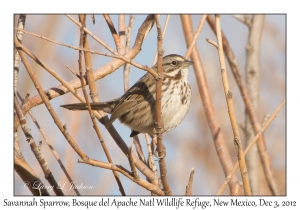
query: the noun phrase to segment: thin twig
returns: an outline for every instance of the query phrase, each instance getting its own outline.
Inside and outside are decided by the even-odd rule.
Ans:
[[[258,116],[259,103],[260,81],[260,57],[261,39],[263,31],[264,19],[264,15],[253,15],[252,21],[252,27],[249,27],[249,31],[248,40],[246,47],[245,77],[248,93],[250,97],[251,102],[254,115]],[[246,158],[246,159],[251,187],[252,195],[262,195],[264,190],[269,188],[268,183],[265,179],[263,175],[264,173],[259,154],[257,145],[255,145],[249,153]],[[255,133],[249,115],[245,109],[245,145],[248,145],[255,135]]]
[[[148,15],[140,27],[137,34],[134,45],[130,51],[124,56],[129,59],[133,59],[141,50],[141,46],[149,31],[152,27],[154,22],[154,15]],[[94,80],[96,81],[115,71],[123,65],[124,65],[125,61],[117,59],[114,59],[101,66],[102,67],[94,71]],[[59,86],[55,87],[45,90],[50,100],[57,97],[66,94],[71,90],[63,85]],[[27,103],[22,106],[22,110],[25,115],[30,109],[44,102],[38,93],[37,95],[29,99]],[[72,89],[76,89],[81,88],[81,83],[79,77],[68,82],[69,87],[72,87]],[[119,144],[126,145],[120,142],[121,137],[116,134],[114,127],[110,127],[109,131],[112,136],[114,136],[114,140]],[[20,122],[16,116],[14,118],[14,130],[18,127]],[[33,56],[35,61],[40,65],[42,65],[37,61],[36,56]],[[124,148],[122,151],[126,153],[127,149]],[[21,46],[23,45],[18,45]],[[31,54],[33,53],[28,53]]]
[[[70,92],[74,95],[83,103],[86,101],[79,95],[75,92],[74,88],[78,88],[81,87],[81,83],[79,79],[76,79],[69,82],[68,83],[60,77],[59,77],[57,73],[48,67],[39,59],[31,53],[23,46],[15,40],[15,45],[20,48],[38,64],[42,66],[46,70],[59,81],[62,83],[62,86],[56,87],[52,89],[44,91],[51,100],[56,97],[64,94]],[[128,57],[134,57],[139,51],[147,32],[151,29],[153,23],[154,15],[148,15],[140,28],[138,33],[136,39],[135,43],[133,47],[127,54]],[[94,74],[96,80],[103,77],[105,75],[124,64],[123,61],[118,60],[114,60],[107,63],[100,69],[96,71],[97,75]],[[110,134],[113,138],[124,154],[128,154],[128,147],[124,141],[112,125],[108,128],[107,128]],[[150,180],[154,180],[153,173],[150,169],[134,155],[135,163],[137,168]],[[40,95],[38,95],[28,100],[28,102],[22,106],[23,113],[27,113],[31,108],[40,104],[44,102],[43,101]],[[109,120],[106,114],[99,115],[99,112],[94,112],[95,116],[99,119],[101,123],[105,125]],[[18,127],[20,122],[15,116],[15,121],[14,128]],[[106,72],[103,75],[102,72]],[[99,71],[101,73],[99,76]]]
[[[85,27],[83,27],[83,30],[98,42],[108,50],[115,55],[119,57],[119,59],[121,59],[127,62],[132,64],[133,65],[129,59],[119,54],[115,51],[111,49],[108,45],[101,40],[92,33]],[[141,67],[150,73],[151,73],[156,79],[158,75],[157,74],[153,69],[146,66],[143,66],[145,67]],[[67,15],[67,17],[73,21],[74,23],[80,27],[82,27],[81,24],[71,17],[72,16]]]
[[[75,141],[68,132],[66,127],[67,126],[62,124],[52,106],[49,101],[48,97],[47,96],[44,92],[41,85],[40,84],[27,59],[23,51],[24,48],[21,47],[21,45],[15,37],[14,42],[14,43],[19,53],[24,65],[32,80],[45,105],[47,109],[52,117],[55,123],[66,139],[71,146],[81,158],[81,159],[85,160],[88,159],[87,155],[81,149],[77,144]]]
[[[115,55],[118,55],[118,53],[111,48],[103,41],[90,32],[87,28],[83,27],[82,27],[81,23],[77,21],[72,17],[70,15],[66,15],[68,18],[78,26],[80,27],[78,28],[81,28],[86,32],[94,39],[99,43],[106,49]]]
[[[166,18],[165,24],[163,30],[162,34],[162,38],[164,38],[164,34],[165,35],[169,20],[170,16],[170,14],[168,14]],[[158,53],[157,50],[152,64],[153,67],[155,65],[157,60]]]
[[[192,194],[192,187],[193,179],[195,171],[194,168],[192,168],[189,179],[189,181],[186,187],[186,194],[184,195],[188,196],[191,196]]]
[[[243,183],[241,182],[236,182],[236,189],[235,187],[236,191],[235,190],[234,195],[238,196],[243,195]]]
[[[21,151],[19,144],[18,133],[16,128],[14,131],[14,169],[26,185],[32,194],[36,196],[40,195],[45,196],[49,196],[50,195],[47,189],[44,184],[33,170],[25,159]],[[17,91],[19,69],[20,61],[20,57],[18,52],[16,48],[13,50],[15,51],[14,58],[14,93],[18,92]],[[18,26],[16,27],[23,29],[25,25],[26,15],[20,13],[18,21]],[[22,38],[23,34],[24,33],[16,31],[16,36],[19,42],[22,42]],[[15,119],[19,119],[16,113],[14,113],[14,115]],[[36,184],[38,184],[38,189],[36,188]]]
[[[156,84],[156,124],[155,128],[157,133],[157,150],[159,159],[159,163],[161,179],[163,187],[163,189],[166,195],[172,195],[172,192],[168,182],[166,166],[165,161],[165,154],[166,156],[165,148],[163,144],[162,132],[163,130],[162,114],[161,109],[162,87],[162,79],[157,79]],[[158,56],[157,69],[157,73],[162,76],[162,58],[163,54],[162,45],[162,34],[160,25],[159,20],[157,15],[155,15],[155,19],[157,30],[157,38],[158,42],[157,46]]]
[[[268,114],[266,114],[261,124],[262,126],[262,128],[270,117],[270,115]]]
[[[21,45],[16,39],[14,43],[17,48],[19,48],[23,51],[37,63],[40,65],[47,71],[63,85],[67,90],[67,91],[72,93],[80,102],[85,103],[86,103],[83,97],[80,96],[75,90],[72,86],[71,86],[64,80],[54,71],[44,64],[43,62],[30,52],[22,45]],[[109,132],[117,144],[123,152],[124,154],[128,154],[128,148],[125,142],[124,141],[115,129],[113,125],[112,125],[108,128],[107,128]],[[153,172],[141,161],[134,154],[134,158],[136,166],[149,180],[155,180]],[[92,112],[102,124],[106,125],[109,120],[107,116],[108,115],[103,115],[103,113],[100,114],[96,111]],[[15,123],[14,127],[17,128],[19,124],[16,121],[19,118],[15,118]],[[24,112],[24,108],[22,108],[23,110],[23,114]],[[44,92],[48,93],[48,91]]]
[[[132,196],[133,194],[134,187],[134,183],[133,180],[131,186],[130,190],[130,194],[128,195]]]
[[[124,52],[124,45],[121,44],[120,40],[119,35],[118,35],[114,25],[109,15],[107,14],[103,14],[103,16],[105,20],[106,21],[111,33],[115,43],[117,50],[118,54],[121,54],[121,56]]]
[[[26,160],[24,158],[20,149],[20,147],[17,132],[15,132],[14,135],[14,169],[15,171],[20,177],[26,185],[32,194],[32,195],[37,196],[48,196],[50,195],[47,189],[48,189],[37,175],[33,170]],[[39,186],[38,188],[34,186]]]
[[[146,164],[146,162],[145,157],[143,152],[142,147],[139,140],[138,135],[137,135],[133,137],[133,142],[135,146],[136,150],[137,153],[140,160]]]
[[[202,17],[198,26],[195,35],[194,33],[194,37],[191,43],[190,44],[188,49],[185,55],[186,60],[188,58],[189,58],[193,48],[200,33],[203,27],[205,21],[207,17],[207,16],[205,13]]]
[[[146,163],[145,159],[140,142],[138,137],[137,135],[133,137],[133,142],[135,146],[137,153],[137,154],[139,158],[142,162]],[[127,53],[129,51],[130,47],[130,40],[131,30],[134,18],[134,16],[132,15],[130,15],[130,19],[128,28],[127,29],[126,38],[126,42],[125,53]],[[126,92],[129,88],[129,78],[130,64],[128,63],[127,62],[124,66],[124,92]],[[124,29],[125,27],[124,20],[125,22],[124,15],[119,15],[119,32],[120,34],[123,29],[124,34],[125,33]],[[122,23],[120,23],[121,20]]]
[[[106,163],[101,163],[100,165],[99,161],[95,161],[89,158],[81,149],[70,135],[67,130],[66,125],[62,125],[62,124],[49,101],[49,100],[46,95],[42,90],[42,88],[26,58],[18,40],[15,38],[14,42],[17,49],[23,62],[23,63],[27,70],[39,94],[40,94],[43,101],[54,121],[65,137],[74,150],[80,157],[81,158],[79,162],[83,162],[92,165],[113,170],[114,170],[115,166],[114,164]],[[156,186],[144,180],[140,179],[141,180],[134,181],[138,184],[152,192],[153,192],[159,195],[164,195],[163,191],[162,191]],[[129,174],[123,170],[116,170],[123,174],[127,177],[132,180],[134,180],[134,178]],[[144,171],[143,169],[140,171],[144,172],[146,169],[145,167]],[[134,161],[138,160],[136,157]]]
[[[122,174],[126,177],[133,181],[144,188],[158,195],[164,196],[165,194],[159,187],[152,184],[141,178],[136,180],[131,176],[131,172],[130,172],[122,167],[117,165],[94,160],[90,158],[91,159],[84,160],[80,159],[79,158],[78,163],[83,163],[98,167],[116,171]]]
[[[153,154],[151,147],[151,144],[149,139],[148,134],[145,134],[145,136],[148,152],[148,164],[150,169],[155,173],[155,172],[157,173],[156,167],[154,163]]]
[[[154,175],[154,178],[152,182],[151,183],[157,186],[159,186],[158,175],[157,169],[155,163],[154,164],[153,153],[151,148],[151,144],[149,139],[148,134],[145,134],[145,136],[148,152],[148,165],[149,167],[152,171]]]
[[[132,26],[133,24],[134,16],[132,15],[130,15],[130,18],[128,27],[126,29],[126,40],[125,53],[127,53],[129,51],[130,47],[131,37],[130,39]],[[129,88],[129,78],[130,68],[130,64],[128,63],[127,62],[124,66],[124,70],[123,74],[124,80],[124,92],[126,92]]]
[[[18,100],[16,96],[16,93],[14,93],[14,109],[21,123],[21,127],[27,139],[27,141],[40,166],[42,170],[45,175],[45,177],[51,186],[55,193],[55,194],[60,196],[64,195],[64,194],[59,186],[52,173],[49,167],[47,162],[44,158],[40,150],[40,147],[36,145],[36,144],[27,125],[26,119],[21,110]],[[22,59],[23,60],[22,56],[20,55]]]
[[[261,127],[256,115],[255,116],[254,111],[250,97],[248,93],[245,80],[242,75],[237,59],[231,48],[227,39],[224,33],[222,31],[222,38],[224,51],[230,66],[236,82],[238,86],[244,102],[251,121],[254,133],[258,133]],[[264,135],[261,135],[257,143],[258,149],[261,159],[266,177],[273,194],[279,195],[277,184],[274,180],[274,175],[271,166],[270,162],[270,158],[267,152],[266,143],[265,145]],[[213,16],[209,15],[207,19],[210,26],[214,33],[216,33],[216,29],[215,22]]]
[[[158,74],[151,68],[150,67],[139,64],[129,59],[124,56],[117,55],[113,55],[105,53],[94,51],[91,50],[78,47],[76,47],[69,45],[56,41],[50,39],[40,35],[38,35],[34,33],[28,32],[24,30],[16,28],[14,29],[20,31],[21,31],[24,33],[40,38],[53,43],[70,48],[75,50],[79,50],[93,54],[101,55],[105,56],[122,60],[138,68],[148,72],[154,76],[156,79],[158,76]]]
[[[250,28],[251,28],[252,24],[250,15],[243,15],[245,16],[237,15],[232,15],[235,19],[241,22]]]
[[[133,178],[136,180],[140,179],[140,178],[137,172],[135,167],[133,158],[132,157],[132,148],[130,145],[129,149],[128,158],[130,165],[130,166],[132,173]]]
[[[74,183],[72,179],[64,165],[61,160],[61,159],[58,154],[55,150],[46,136],[45,132],[44,131],[39,124],[34,116],[30,110],[28,113],[32,119],[34,123],[40,132],[44,140],[48,146],[55,158],[59,164],[62,170],[70,183]],[[77,188],[73,188],[76,194],[76,195],[80,195],[80,194]],[[20,100],[22,100],[21,95],[20,97],[19,91],[17,94]]]
[[[218,46],[218,50],[219,58],[220,62],[221,72],[223,84],[225,96],[228,108],[229,115],[233,132],[234,138],[234,144],[236,148],[237,156],[239,162],[240,170],[243,182],[244,190],[246,195],[251,195],[251,189],[250,187],[245,158],[243,154],[242,144],[240,138],[238,127],[236,120],[235,115],[232,98],[232,93],[229,88],[229,84],[227,76],[226,67],[224,56],[221,31],[220,19],[220,15],[216,15],[216,29],[219,48]]]
[[[233,163],[226,145],[226,143],[222,129],[212,101],[211,94],[209,90],[208,84],[205,73],[205,70],[201,61],[200,53],[199,53],[198,49],[196,44],[193,48],[191,55],[191,59],[194,63],[193,66],[198,86],[198,90],[202,100],[204,110],[208,123],[211,132],[212,138],[216,151],[218,157],[224,172],[225,177],[229,174],[233,166]],[[181,20],[186,42],[187,46],[191,43],[194,36],[192,19],[190,15],[180,15]],[[234,174],[232,178],[229,183],[230,194],[234,196],[237,191],[236,188],[238,180],[236,175]]]
[[[243,153],[244,156],[246,156],[249,151],[259,138],[266,129],[270,124],[277,116],[279,112],[285,104],[286,100],[284,99],[282,102],[272,115],[261,129],[256,135],[249,145],[248,145],[246,149]],[[237,161],[236,163],[231,171],[222,185],[217,194],[217,195],[221,195],[225,188],[227,184],[230,180],[236,169],[238,168],[239,164]]]
[[[14,57],[14,92],[17,92],[17,86],[19,70],[20,57],[17,50],[15,48]],[[18,24],[17,28],[20,29],[24,29],[25,26],[26,16],[25,14],[20,14],[18,20]],[[22,43],[23,32],[21,31],[17,31],[16,34],[16,36],[19,42]]]
[[[72,74],[78,78],[80,78],[80,75],[73,70],[67,65],[66,66],[66,67]]]
[[[82,88],[87,105],[90,116],[93,124],[93,128],[94,128],[102,147],[109,162],[109,163],[113,164],[113,162],[110,155],[106,145],[104,141],[94,116],[88,97],[85,87],[84,82],[82,66],[81,62],[82,58],[82,53],[83,52],[79,51],[79,69],[82,86]],[[94,102],[99,102],[99,100],[95,83],[93,79],[94,78],[93,73],[93,72],[89,70],[92,68],[91,57],[90,53],[84,51],[84,55],[86,67],[86,73],[89,86],[91,94],[90,94],[93,101]],[[81,28],[80,45],[87,49],[89,48],[89,46],[87,38],[87,35]],[[119,176],[117,172],[113,171],[114,176],[119,187],[120,193],[124,196],[126,195]],[[84,15],[79,15],[79,19],[83,27],[85,24],[85,20],[86,16]]]
[[[212,40],[208,38],[206,38],[206,41],[214,46],[218,49],[219,46],[218,43],[217,43]]]
[[[18,52],[17,49],[14,49],[14,73],[13,71],[14,77],[14,82],[13,80],[14,86],[14,93],[16,93],[18,89],[17,87],[18,85],[19,71],[20,61],[20,57]],[[24,161],[24,156],[23,156],[19,146],[18,134],[17,130],[14,130],[14,150],[15,150],[14,154],[14,159],[23,159]],[[26,15],[22,14],[20,14],[18,19],[18,23],[17,28],[22,29],[23,29],[25,25]],[[22,43],[23,32],[19,31],[17,31],[16,34],[17,37],[19,42]],[[33,194],[35,193],[31,186],[28,186],[29,189],[32,193]],[[15,112],[14,114],[16,116],[17,116]]]
[[[92,16],[92,21],[94,25],[95,23],[95,15],[94,14],[90,15]]]
[[[126,52],[125,48],[126,42],[125,43],[126,30],[125,19],[125,15],[123,14],[119,14],[118,17],[118,33],[120,41],[120,45],[122,46],[121,50],[118,50],[118,53],[122,55],[124,55]]]

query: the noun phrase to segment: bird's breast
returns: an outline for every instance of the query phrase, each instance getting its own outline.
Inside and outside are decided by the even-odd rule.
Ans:
[[[189,84],[187,80],[186,81],[182,81],[172,84],[169,85],[172,87],[167,88],[165,92],[163,92],[162,101],[162,115],[164,126],[164,130],[165,128],[166,132],[175,127],[183,120],[187,113],[189,109],[191,101],[191,89]]]

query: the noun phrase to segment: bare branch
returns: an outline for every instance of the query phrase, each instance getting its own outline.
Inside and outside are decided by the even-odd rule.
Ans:
[[[135,146],[136,150],[137,153],[140,160],[146,164],[145,156],[144,156],[143,152],[142,147],[139,140],[138,135],[137,135],[133,137],[133,142]]]
[[[254,132],[257,133],[259,132],[261,127],[259,122],[254,112],[251,100],[247,90],[245,79],[243,78],[238,64],[237,59],[231,48],[227,39],[224,33],[222,31],[222,38],[224,51],[225,53],[235,79],[240,91],[248,113],[251,121]],[[274,177],[273,172],[271,168],[270,162],[270,158],[267,152],[265,141],[263,135],[261,135],[257,143],[258,148],[266,177]],[[209,15],[207,19],[208,22],[214,33],[216,33],[216,28],[213,16]],[[273,192],[273,194],[278,194],[276,192],[277,186],[276,188],[274,181],[272,184],[270,181],[275,179],[269,178],[271,179],[267,179],[271,188]]]
[[[120,166],[95,160],[91,159],[89,159],[83,160],[82,159],[78,160],[79,163],[83,163],[98,167],[116,171],[122,174],[134,182],[146,189],[158,195],[164,196],[165,194],[159,187],[152,184],[141,178],[139,179],[134,179],[129,171]]]
[[[220,62],[221,72],[224,90],[226,100],[228,108],[229,115],[232,127],[234,138],[234,144],[236,148],[237,156],[237,157],[239,161],[240,170],[243,182],[244,190],[246,195],[251,195],[251,191],[249,181],[246,164],[244,155],[243,154],[242,144],[240,138],[238,127],[236,120],[235,115],[232,98],[232,93],[229,88],[228,78],[227,77],[226,66],[224,56],[222,40],[221,28],[220,21],[220,15],[216,15],[216,30],[219,47],[218,46],[218,51]]]
[[[48,166],[48,164],[44,158],[41,152],[39,147],[36,144],[27,125],[26,119],[21,110],[16,94],[14,94],[14,109],[21,123],[21,127],[27,139],[27,141],[30,147],[42,170],[45,175],[45,177],[49,183],[52,187],[56,195],[60,195],[60,196],[64,195],[64,194],[59,186],[52,173]],[[20,55],[22,59],[23,61],[22,55]]]
[[[119,14],[118,17],[118,33],[120,41],[120,44],[122,48],[119,50],[118,51],[119,54],[124,55],[126,53],[125,44],[126,30],[125,19],[125,15],[123,14]]]
[[[285,105],[286,100],[284,99],[282,102],[272,115],[261,129],[256,135],[249,145],[248,145],[246,149],[243,153],[244,156],[246,156],[249,151],[259,138],[265,130],[270,124],[277,116],[282,107]],[[234,166],[232,170],[227,177],[225,181],[218,192],[217,195],[221,195],[225,188],[227,184],[230,180],[236,169],[237,169],[239,165],[238,161]]]
[[[184,195],[188,196],[191,196],[192,194],[192,187],[193,179],[195,171],[194,168],[192,168],[189,179],[189,181],[186,187],[186,194]]]
[[[38,196],[44,195],[49,195],[49,193],[47,189],[44,184],[33,170],[25,159],[20,149],[17,130],[15,128],[14,133],[14,169],[23,181],[33,195]],[[16,48],[15,47],[14,60],[14,93],[18,92],[17,91],[18,80],[19,72],[20,57],[18,52]],[[25,23],[26,15],[22,14],[19,15],[18,24],[18,28],[23,29],[25,25]],[[17,31],[16,36],[19,42],[22,42],[22,38],[23,34],[22,32]],[[15,119],[19,119],[16,113],[14,113],[14,115]],[[37,185],[35,184],[38,184],[39,188],[33,187]],[[28,99],[26,96],[26,100]]]
[[[241,22],[250,28],[251,28],[252,24],[252,23],[250,15],[243,15],[245,16],[239,15],[232,15],[235,19]]]
[[[17,92],[17,86],[19,70],[20,57],[17,50],[15,48],[14,57],[14,92]],[[20,14],[19,17],[18,21],[18,25],[17,28],[20,29],[24,29],[25,25],[26,15],[24,14]],[[23,32],[21,31],[17,31],[16,34],[16,36],[19,42],[22,43]]]
[[[14,43],[19,53],[24,65],[28,72],[36,88],[46,107],[53,119],[55,123],[58,127],[59,129],[65,137],[68,142],[76,152],[81,158],[82,159],[88,159],[87,155],[81,149],[76,143],[69,133],[68,132],[66,127],[67,126],[62,124],[52,106],[49,101],[48,97],[47,96],[44,92],[36,76],[28,62],[23,51],[23,49],[17,39],[15,37],[14,42]]]
[[[70,15],[66,15],[68,18],[78,26],[81,28],[87,33],[95,40],[99,43],[106,49],[115,55],[118,55],[118,53],[111,48],[103,41],[97,37],[90,31],[87,28],[83,27],[82,27],[81,23],[77,21],[72,17]]]
[[[262,128],[270,117],[270,115],[268,114],[266,114],[261,124],[262,126]]]
[[[87,105],[89,113],[91,117],[92,123],[102,147],[109,162],[109,163],[113,164],[113,162],[103,138],[96,121],[92,110],[91,107],[85,87],[84,82],[82,66],[81,62],[82,56],[81,50],[80,52],[79,50],[79,69],[82,88]],[[94,102],[99,102],[99,100],[97,92],[96,85],[94,81],[94,76],[92,71],[90,70],[92,69],[91,56],[89,52],[84,52],[84,55],[86,67],[86,75],[88,82],[88,83],[90,90],[90,94],[93,101]],[[87,35],[81,28],[80,45],[81,47],[82,45],[85,49],[89,49],[88,38],[87,40]],[[113,171],[114,176],[119,187],[120,192],[124,196],[126,195],[119,176],[117,172]],[[81,23],[83,27],[85,26],[85,22],[86,16],[84,15],[79,15],[79,18]]]
[[[93,14],[91,15],[93,24],[95,24],[95,15]]]
[[[45,185],[33,170],[26,160],[24,158],[20,149],[17,132],[15,132],[14,135],[14,169],[15,171],[20,177],[26,185],[32,194],[32,195],[37,196],[48,196],[50,195]],[[34,186],[39,186],[38,188]]]
[[[141,46],[146,35],[151,28],[152,28],[154,19],[154,15],[148,15],[147,17],[141,26],[138,33],[133,47],[125,56],[130,59],[134,58],[141,50]],[[48,96],[50,100],[59,96],[63,95],[67,93],[72,89],[77,89],[81,87],[80,79],[77,78],[67,83],[67,84],[51,88],[45,91]],[[99,69],[94,72],[94,79],[95,81],[100,79],[111,73],[117,69],[125,63],[124,61],[118,59],[114,59],[103,66]],[[37,95],[29,99],[27,103],[22,106],[22,110],[25,115],[31,108],[32,108],[44,102],[40,96],[41,95]],[[44,68],[45,64],[39,63],[42,62],[27,50],[26,54],[28,55]],[[112,126],[109,131],[115,138],[119,138],[120,136],[115,134],[115,130]],[[13,125],[15,130],[19,125],[19,120],[15,116],[14,120],[15,124]],[[25,49],[21,44],[19,46]],[[53,73],[58,75],[55,72]],[[126,151],[128,151],[128,147],[127,149]]]
[[[212,40],[208,38],[206,38],[206,41],[211,44],[218,49],[219,47],[218,43],[217,43]]]
[[[131,34],[132,24],[133,24],[134,16],[132,15],[130,15],[130,18],[128,27],[126,29],[126,40],[125,53],[127,53],[129,51],[130,47],[131,37],[130,39]],[[126,92],[129,88],[129,78],[130,68],[130,64],[128,63],[127,62],[124,66],[124,70],[123,74],[124,78],[124,92]]]
[[[129,150],[128,157],[132,173],[133,178],[136,180],[140,179],[140,178],[137,172],[135,167],[134,162],[132,155],[132,148],[130,145]]]
[[[185,57],[186,59],[190,57],[192,50],[201,31],[203,27],[205,21],[207,17],[207,16],[208,15],[204,14],[201,19],[196,31],[196,32],[192,41],[190,44],[188,49],[185,55]]]
[[[218,157],[222,166],[225,176],[229,174],[233,166],[232,160],[231,159],[225,142],[224,135],[221,128],[213,103],[207,82],[205,72],[200,56],[197,46],[194,46],[191,54],[191,58],[194,63],[193,65],[195,74],[197,80],[198,88],[202,101],[204,109],[208,123],[213,139],[212,139],[214,143]],[[183,29],[187,46],[191,43],[194,36],[191,15],[180,15]],[[229,183],[230,191],[231,195],[235,195],[237,178],[235,174]]]
[[[70,68],[70,67],[66,65],[66,67],[72,74],[78,78],[80,78],[80,75]]]
[[[127,63],[129,63],[134,66],[145,71],[147,71],[151,74],[156,78],[158,77],[158,75],[155,70],[146,66],[144,66],[133,61],[123,56],[107,54],[105,53],[94,51],[87,49],[76,47],[59,42],[52,40],[43,36],[39,35],[20,29],[15,28],[15,30],[21,31],[24,33],[29,34],[36,37],[43,39],[50,42],[64,46],[75,50],[80,50],[86,52],[88,52],[92,54],[96,54],[114,58],[122,60],[126,62]]]
[[[245,78],[248,92],[251,102],[254,115],[258,116],[259,104],[259,94],[260,90],[259,86],[260,80],[260,50],[261,38],[263,29],[264,21],[264,15],[253,15],[253,20],[249,19],[252,23],[252,27],[249,27],[249,31],[248,42],[246,48]],[[251,186],[252,194],[255,195],[262,195],[264,190],[269,188],[267,180],[265,181],[263,169],[260,158],[257,145],[255,145],[246,157],[246,161],[248,168],[249,177]],[[245,109],[245,145],[248,145],[254,137],[255,133],[251,123],[250,116]]]
[[[153,150],[151,148],[151,144],[149,139],[148,134],[145,134],[145,136],[148,152],[148,165],[149,167],[152,171],[154,175],[154,178],[152,182],[151,183],[157,186],[159,186],[158,174],[156,166],[154,162],[153,155]],[[154,136],[156,136],[155,134]]]
[[[164,27],[162,34],[162,37],[163,39],[167,28],[170,16],[169,13],[166,18],[165,24]],[[155,65],[157,60],[158,52],[156,51],[155,57],[154,57],[152,65],[153,67]]]
[[[39,64],[53,76],[67,88],[67,90],[71,92],[78,99],[83,103],[85,103],[85,100],[78,94],[76,92],[70,85],[59,76],[57,75],[55,71],[54,71],[48,67],[41,61],[28,51],[24,46],[19,43],[15,41],[15,43],[16,47],[21,49]],[[125,142],[124,141],[115,129],[113,125],[106,129],[108,130],[110,134],[113,138],[124,154],[128,154],[128,148]],[[155,180],[154,175],[150,169],[141,161],[134,155],[134,159],[136,164],[136,167],[150,180]],[[101,123],[105,125],[107,124],[109,120],[107,116],[108,115],[102,115],[100,114],[96,111],[94,111],[94,115],[99,119]],[[14,124],[15,130],[18,126],[18,124],[16,120],[15,119],[15,126]],[[67,135],[69,135],[68,132]]]
[[[151,144],[149,139],[148,134],[145,134],[145,136],[148,152],[148,164],[150,169],[157,175],[157,171],[156,167],[154,163],[153,155],[153,151],[151,147]]]
[[[66,176],[68,180],[70,183],[74,183],[71,177],[65,167],[61,160],[61,159],[58,154],[55,150],[46,136],[45,132],[44,131],[39,124],[34,116],[30,110],[28,113],[32,119],[34,123],[40,132],[44,140],[48,146],[55,158],[59,164],[62,170]],[[77,188],[73,188],[76,194],[76,195],[80,195],[80,194]],[[19,99],[22,99],[19,93],[17,93]]]
[[[163,144],[162,133],[163,129],[162,114],[161,109],[162,87],[162,79],[157,79],[156,84],[156,120],[157,120],[155,128],[157,133],[157,150],[159,158],[159,163],[161,179],[163,187],[163,189],[166,195],[172,195],[172,192],[168,182],[167,176],[167,172],[166,168],[165,159],[164,159],[166,154],[164,145]],[[155,15],[155,18],[157,30],[158,53],[157,72],[160,75],[162,75],[162,58],[163,54],[162,45],[162,34],[160,25],[159,20],[157,15]]]
[[[124,45],[121,44],[120,40],[119,35],[118,35],[114,25],[109,15],[107,14],[103,14],[104,19],[105,19],[110,30],[114,40],[117,50],[118,53],[122,55],[124,54]]]

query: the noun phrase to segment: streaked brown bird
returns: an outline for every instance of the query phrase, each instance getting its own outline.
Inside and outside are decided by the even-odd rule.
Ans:
[[[91,108],[94,110],[101,110],[107,113],[111,114],[110,120],[108,126],[109,126],[117,119],[118,119],[132,130],[130,137],[132,137],[140,133],[147,133],[153,137],[156,119],[156,79],[149,73],[147,73],[142,77],[121,97],[107,102],[91,103]],[[163,133],[166,132],[179,125],[186,115],[189,109],[191,101],[191,89],[188,80],[188,66],[194,63],[179,55],[171,54],[162,58],[162,69],[163,73],[162,78],[162,109]],[[87,106],[86,103],[77,103],[71,104],[62,105],[62,107],[71,110],[87,110]],[[152,68],[157,71],[157,64],[152,67]]]

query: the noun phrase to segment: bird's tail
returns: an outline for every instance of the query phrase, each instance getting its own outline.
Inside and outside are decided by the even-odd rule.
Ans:
[[[101,110],[107,113],[111,114],[116,104],[116,102],[114,99],[113,101],[105,102],[100,102],[90,103],[92,110]],[[76,103],[72,104],[69,104],[61,105],[61,107],[71,110],[75,111],[78,110],[88,110],[87,104],[85,103]]]

